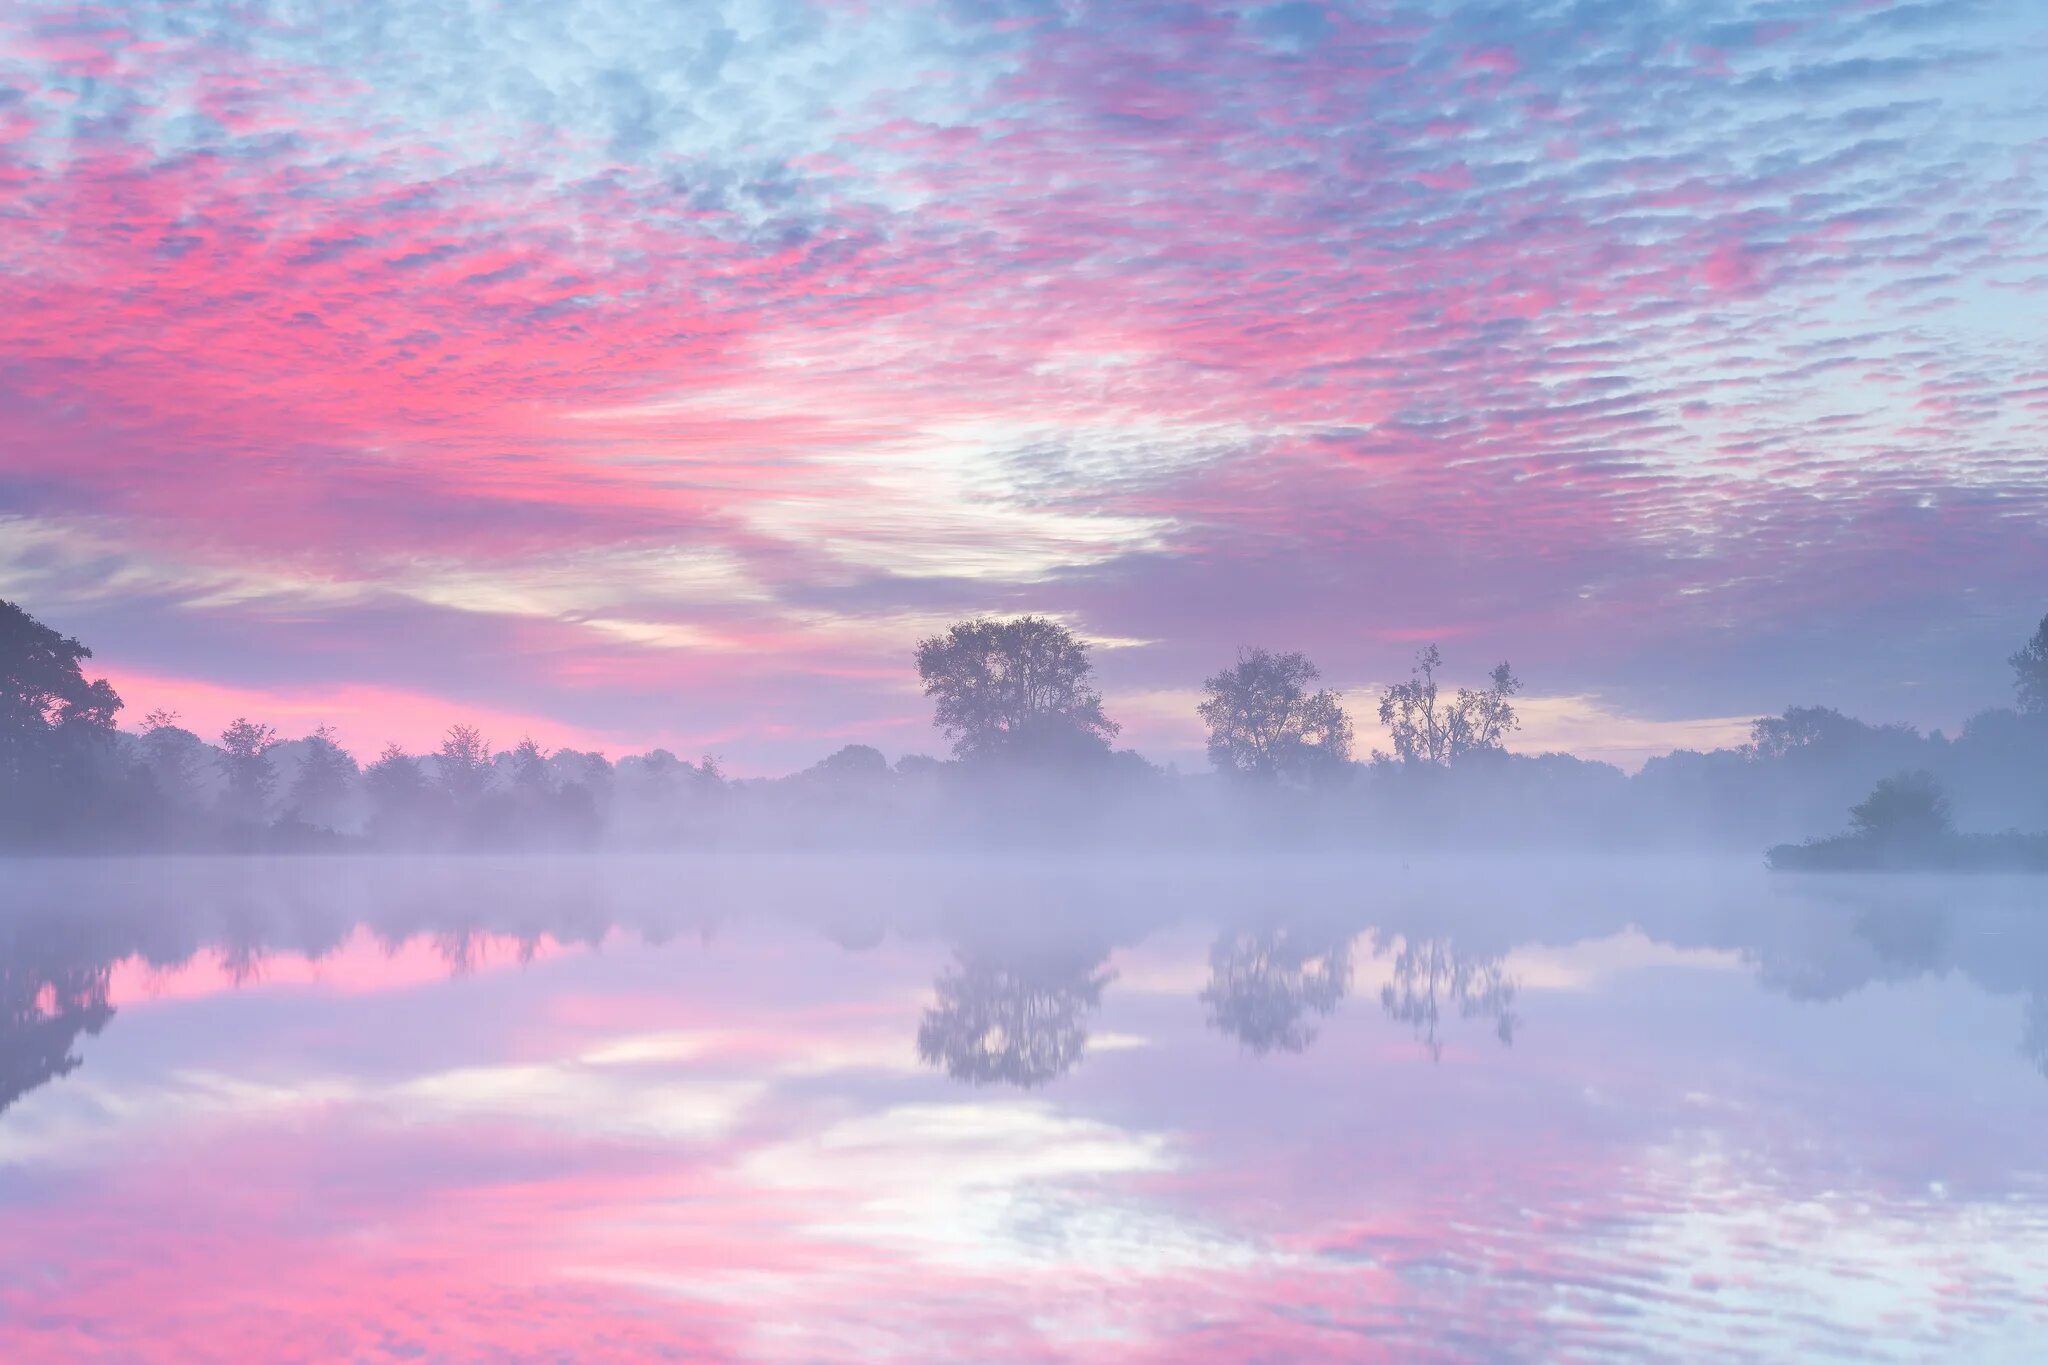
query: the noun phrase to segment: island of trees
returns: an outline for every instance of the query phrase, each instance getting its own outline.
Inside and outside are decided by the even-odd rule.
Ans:
[[[1048,842],[1101,846],[1294,844],[1422,852],[1445,848],[1759,849],[1781,870],[2048,869],[2048,834],[2048,791],[2048,617],[2013,657],[2015,705],[1980,711],[1954,736],[1862,721],[1814,704],[1755,721],[1747,745],[1653,758],[1636,774],[1564,754],[1511,754],[1521,682],[1506,662],[1457,687],[1437,646],[1422,649],[1408,677],[1378,689],[1377,714],[1391,747],[1360,755],[1351,715],[1305,654],[1248,647],[1206,679],[1195,711],[1207,730],[1211,772],[1183,775],[1118,746],[1085,643],[1058,622],[1038,616],[963,621],[915,646],[913,662],[949,756],[907,755],[892,764],[873,746],[851,744],[788,778],[731,779],[711,757],[688,762],[663,749],[620,757],[520,742],[498,749],[475,726],[455,722],[431,754],[388,746],[365,763],[324,727],[287,739],[259,718],[238,718],[209,740],[161,708],[124,729],[116,691],[86,673],[92,651],[10,603],[0,601],[0,848],[18,852],[373,850],[976,845]],[[1838,823],[1848,809],[1848,833],[1789,843]]]

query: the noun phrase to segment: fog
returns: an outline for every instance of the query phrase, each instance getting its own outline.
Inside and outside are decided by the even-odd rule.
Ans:
[[[0,602],[0,650],[11,660],[0,724],[0,845],[18,853],[580,851],[595,853],[825,849],[952,853],[1025,848],[1103,852],[1314,849],[1399,857],[1461,852],[1710,853],[1795,871],[2048,870],[2048,618],[2011,658],[2013,706],[1986,697],[1955,736],[1859,719],[1815,703],[1756,719],[1746,745],[1653,757],[1634,773],[1567,754],[1514,752],[1522,681],[1504,661],[1460,686],[1435,645],[1419,651],[1411,675],[1370,695],[1386,747],[1359,741],[1358,697],[1339,697],[1305,655],[1250,648],[1206,680],[1194,714],[1208,730],[1208,770],[1183,772],[1116,745],[1121,731],[1094,684],[1090,648],[1063,625],[1040,617],[968,620],[917,644],[907,661],[930,705],[938,757],[846,743],[794,775],[734,778],[712,756],[549,750],[527,738],[507,747],[459,720],[433,753],[350,754],[326,727],[289,739],[261,720],[240,717],[209,741],[160,708],[124,728],[122,697],[86,672],[91,648]]]

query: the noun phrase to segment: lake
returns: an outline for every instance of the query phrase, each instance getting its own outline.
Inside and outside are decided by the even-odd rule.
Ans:
[[[521,1359],[1270,1361],[1828,1358],[2034,1360],[2048,1357],[2048,919],[2039,884],[1999,878],[1784,878],[1732,863],[1534,861],[1400,864],[1318,857],[1060,860],[1013,854],[977,859],[850,857],[30,860],[0,866],[0,1358],[10,1361]]]

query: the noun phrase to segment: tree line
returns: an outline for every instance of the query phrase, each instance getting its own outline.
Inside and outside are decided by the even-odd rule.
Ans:
[[[2013,657],[2017,705],[1978,713],[1957,738],[1862,722],[1816,705],[1757,720],[1747,746],[1653,759],[1636,775],[1562,754],[1509,754],[1523,682],[1501,661],[1475,686],[1450,686],[1438,647],[1422,648],[1407,678],[1378,689],[1375,709],[1389,746],[1360,755],[1352,716],[1307,655],[1248,647],[1204,681],[1196,707],[1214,774],[1178,775],[1115,745],[1121,728],[1106,712],[1087,643],[1044,616],[966,620],[916,644],[912,661],[951,757],[907,756],[892,765],[876,748],[851,744],[787,779],[732,781],[709,756],[691,764],[662,749],[621,758],[522,741],[498,751],[475,726],[453,724],[436,750],[414,755],[392,744],[363,764],[323,725],[293,740],[260,721],[238,717],[209,742],[158,708],[131,734],[115,724],[123,702],[106,682],[85,676],[91,649],[0,601],[0,844],[24,850],[123,847],[221,848],[659,846],[733,838],[860,838],[916,826],[932,837],[996,831],[1158,839],[1305,838],[1417,844],[1463,840],[1527,842],[1644,830],[1706,842],[1808,833],[1860,796],[1870,808],[1862,838],[1881,840],[1952,820],[1951,786],[1978,823],[2000,814],[2048,825],[2048,785],[2038,779],[2048,748],[2048,620]]]

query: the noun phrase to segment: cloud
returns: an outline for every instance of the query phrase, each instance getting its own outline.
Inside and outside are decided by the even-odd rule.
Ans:
[[[34,2],[0,16],[0,184],[22,211],[0,218],[0,575],[36,609],[137,674],[281,689],[315,679],[591,724],[577,697],[609,693],[635,725],[682,692],[746,762],[788,766],[826,737],[907,720],[883,674],[935,615],[1056,609],[1095,635],[1162,642],[1117,658],[1113,683],[1137,694],[1187,686],[1255,631],[1360,678],[1391,672],[1418,631],[1524,659],[1551,695],[1602,694],[1617,715],[1680,720],[1778,708],[1824,686],[1843,704],[1933,722],[1999,699],[1999,660],[2039,609],[2048,381],[2023,301],[2048,289],[2037,25],[2001,6],[1716,0],[1679,11],[1616,4],[1111,6],[547,5],[428,12],[373,0],[316,27],[287,4],[98,12]],[[477,642],[431,662],[351,649],[369,618]],[[841,699],[795,685],[814,674],[874,679]],[[144,616],[219,631],[201,651]]]

